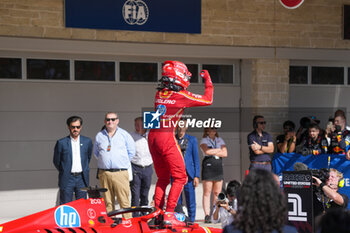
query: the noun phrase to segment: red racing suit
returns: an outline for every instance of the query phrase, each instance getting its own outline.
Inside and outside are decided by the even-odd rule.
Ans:
[[[183,113],[184,109],[190,107],[211,105],[213,100],[213,85],[210,77],[207,72],[204,81],[205,79],[205,95],[200,95],[194,94],[186,90],[182,90],[178,92],[170,90],[166,88],[157,92],[155,98],[155,109],[159,105],[163,105],[167,108],[165,114],[161,116],[161,127],[158,129],[152,129],[149,134],[148,137],[149,148],[153,159],[154,166],[158,179],[155,191],[155,206],[163,209],[165,198],[165,193],[167,185],[170,183],[170,176],[173,180],[173,182],[169,193],[165,212],[173,212],[176,206],[179,197],[183,188],[187,181],[187,177],[184,160],[179,146],[175,137],[175,132],[177,124]]]

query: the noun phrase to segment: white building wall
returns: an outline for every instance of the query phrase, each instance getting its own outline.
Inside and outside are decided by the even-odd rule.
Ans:
[[[70,115],[80,115],[84,121],[82,134],[93,139],[103,125],[104,114],[108,111],[115,111],[119,113],[121,127],[129,131],[134,129],[133,122],[134,118],[141,115],[143,107],[152,107],[156,84],[105,84],[66,82],[46,82],[13,81],[9,82],[0,82],[0,152],[1,156],[0,171],[0,190],[5,190],[41,188],[52,188],[57,186],[57,172],[52,163],[53,151],[56,140],[69,134],[65,121]],[[219,107],[238,105],[239,87],[224,87],[217,86],[215,90],[215,100],[213,106]],[[230,157],[224,163],[232,166],[236,165],[238,170],[239,153],[234,153],[233,148],[237,147],[237,136],[227,133],[224,137],[228,144]],[[189,89],[196,93],[204,93],[203,85],[198,84]],[[96,170],[92,169],[91,179],[92,184],[96,184],[95,175]],[[92,159],[91,167],[96,169],[96,160]],[[225,177],[229,178],[240,173],[229,174]],[[199,140],[201,135],[197,133]]]
[[[298,124],[300,117],[313,115],[314,116],[321,120],[320,125],[323,128],[325,128],[329,117],[333,117],[334,113],[337,109],[343,109],[346,113],[348,120],[350,117],[350,87],[342,85],[302,85],[298,86],[294,85],[290,85],[290,107],[294,112],[298,110],[299,114],[292,114],[292,117],[298,116],[295,122]],[[347,122],[349,125],[349,120]]]

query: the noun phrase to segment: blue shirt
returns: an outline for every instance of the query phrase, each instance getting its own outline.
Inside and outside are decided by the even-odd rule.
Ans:
[[[260,137],[258,133],[255,130],[249,134],[247,138],[248,143],[249,147],[250,157],[250,161],[254,161],[261,162],[271,161],[271,158],[269,154],[265,153],[266,154],[256,155],[254,152],[251,148],[251,144],[252,145],[254,141],[260,145],[264,146],[268,146],[268,142],[273,143],[273,141],[271,135],[266,132],[262,132],[262,136]]]
[[[197,138],[193,136],[186,134],[185,133],[184,138],[188,139],[188,144],[186,149],[184,158],[187,174],[192,180],[196,177],[200,178],[200,164],[198,150],[198,145]],[[181,139],[179,140],[178,138],[178,143],[180,144]]]
[[[98,161],[98,168],[103,169],[128,169],[130,166],[130,162],[132,158],[135,154],[135,143],[133,139],[129,133],[121,128],[118,127],[114,135],[110,138],[106,129],[102,130],[96,135],[95,142],[95,156]]]

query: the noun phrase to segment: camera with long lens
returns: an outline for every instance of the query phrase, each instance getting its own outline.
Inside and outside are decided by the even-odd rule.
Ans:
[[[313,169],[311,170],[312,176],[314,176],[318,178],[324,183],[328,180],[330,175],[329,173],[329,169],[323,168],[321,169]]]
[[[341,126],[337,125],[335,125],[335,128],[333,134],[332,132],[330,139],[331,137],[331,144],[330,142],[331,147],[335,147],[339,145],[338,138],[338,136],[342,134],[341,130]]]
[[[341,126],[339,125],[335,125],[335,131],[333,132],[337,133],[337,134],[341,132]]]
[[[307,165],[303,163],[299,162],[296,162],[293,166],[294,170],[297,171],[311,171],[311,175],[318,178],[319,179],[324,183],[329,179],[330,175],[330,170],[326,168],[316,169],[309,169]],[[312,181],[315,182],[315,180]]]
[[[308,155],[313,154],[313,149],[311,148],[307,148],[303,147],[300,152],[303,156],[307,156]]]
[[[218,194],[218,201],[223,201],[227,198],[226,197],[225,193],[222,192]]]
[[[297,146],[296,149],[296,153],[303,154],[301,155],[306,156],[312,154],[313,154],[313,148],[304,147],[303,144],[301,144]]]
[[[226,203],[227,203],[229,202],[228,198],[227,198],[225,193],[222,192],[218,194],[217,201],[218,202],[220,203],[219,206],[220,208],[221,206],[220,204],[223,203],[221,204]]]

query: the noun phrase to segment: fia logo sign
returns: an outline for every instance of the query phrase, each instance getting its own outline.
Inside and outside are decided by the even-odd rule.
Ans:
[[[288,203],[291,203],[293,207],[292,206],[292,211],[288,211],[288,220],[291,221],[298,221],[307,222],[307,212],[303,212],[302,209],[302,201],[301,197],[297,194],[293,193],[288,193]]]
[[[77,211],[72,207],[64,205],[62,205],[57,208],[54,215],[56,224],[60,227],[80,227],[81,223],[80,222],[80,217]]]
[[[122,14],[126,23],[130,25],[142,25],[146,23],[148,19],[149,15],[149,10],[147,5],[141,0],[128,0],[123,4]]]

